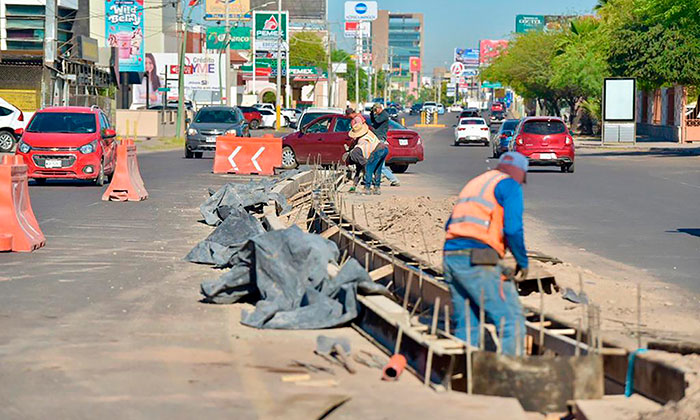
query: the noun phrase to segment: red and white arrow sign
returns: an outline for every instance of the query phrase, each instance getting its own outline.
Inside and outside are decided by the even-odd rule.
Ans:
[[[257,160],[264,151],[266,147],[262,146],[258,150],[250,159],[254,167],[261,173],[262,170]],[[235,156],[239,153],[243,146],[237,146],[233,151],[228,157],[228,160],[231,166],[234,171],[238,171],[238,167],[234,160]]]

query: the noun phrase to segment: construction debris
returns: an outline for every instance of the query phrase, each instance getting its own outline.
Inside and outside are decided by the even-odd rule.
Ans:
[[[355,374],[356,370],[349,358],[351,350],[349,341],[345,338],[341,337],[335,338],[319,335],[317,338],[317,345],[315,353],[322,356],[328,356],[333,358],[351,374]]]
[[[228,183],[215,192],[210,191],[211,196],[200,206],[200,211],[203,217],[205,223],[211,226],[217,226],[229,216],[236,209],[243,211],[252,211],[259,210],[261,206],[266,204],[270,201],[275,201],[277,205],[279,215],[292,209],[287,203],[286,198],[280,193],[272,192],[272,188],[275,186],[276,182],[272,180],[263,180],[261,181],[252,181],[248,183]]]

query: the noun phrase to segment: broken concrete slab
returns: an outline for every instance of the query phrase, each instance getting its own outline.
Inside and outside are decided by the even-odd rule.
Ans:
[[[657,403],[634,393],[631,397],[627,398],[623,395],[616,395],[606,396],[602,399],[596,400],[575,400],[575,418],[578,420],[603,420],[632,419],[636,418],[641,414],[653,412],[658,410],[662,407]]]

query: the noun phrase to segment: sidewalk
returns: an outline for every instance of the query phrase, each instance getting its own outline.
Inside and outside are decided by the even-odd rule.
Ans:
[[[574,139],[576,149],[588,149],[598,151],[613,152],[671,154],[675,154],[689,156],[700,156],[700,143],[680,143],[661,141],[640,137],[635,144],[626,144],[622,143],[616,144],[603,144],[600,137],[588,136],[577,136]]]

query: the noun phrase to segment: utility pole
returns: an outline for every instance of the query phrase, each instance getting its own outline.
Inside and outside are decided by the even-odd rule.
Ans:
[[[225,49],[226,52],[225,79],[224,85],[225,87],[224,91],[219,94],[221,95],[220,100],[221,104],[224,104],[224,97],[228,98],[230,95],[229,79],[230,57],[230,13],[229,9],[230,1],[226,1],[226,7],[225,12],[226,16],[225,23],[225,35],[226,44]],[[221,72],[221,65],[219,65],[219,72]],[[227,98],[227,103],[231,103],[230,102]]]
[[[184,87],[184,67],[186,46],[187,34],[187,28],[194,6],[190,6],[187,17],[184,21],[181,44],[180,46],[178,70],[178,103],[176,129],[176,136],[179,140],[183,137],[184,131],[184,96],[185,92]]]
[[[385,104],[387,101],[391,102],[391,78],[393,74],[393,47],[389,47],[389,65],[388,82],[386,83],[388,88],[388,97],[385,97]]]
[[[46,0],[45,19],[44,61],[44,65],[53,68],[56,59],[57,51],[57,0]],[[48,70],[51,75],[48,81],[44,76],[43,81],[42,108],[53,104],[54,92],[56,76],[53,70]]]
[[[280,130],[281,124],[281,103],[282,105],[281,96],[281,77],[282,69],[281,65],[282,43],[282,16],[281,14],[282,0],[278,0],[278,27],[277,58],[276,93],[276,130]]]
[[[326,26],[328,34],[327,36],[328,52],[328,88],[328,99],[327,103],[329,108],[333,106],[333,79],[332,56],[332,40],[330,26],[328,22],[327,15],[327,10],[326,13]]]
[[[355,96],[356,106],[358,110],[361,110],[360,103],[360,96],[359,69],[361,61],[361,56],[362,52],[361,47],[361,32],[358,27],[358,31],[356,33],[356,70],[355,79],[356,77],[355,86],[355,91],[356,89]]]

